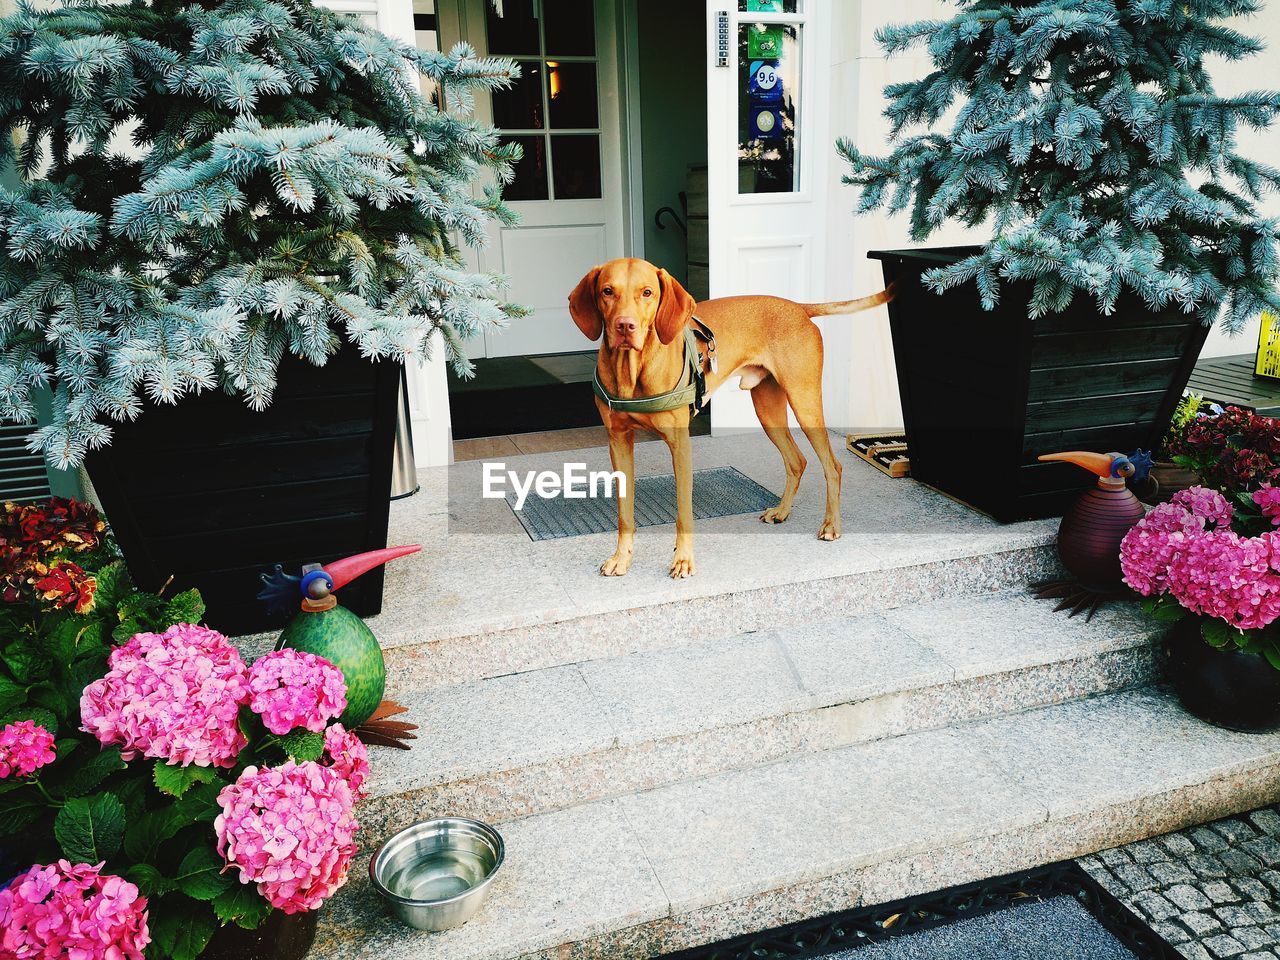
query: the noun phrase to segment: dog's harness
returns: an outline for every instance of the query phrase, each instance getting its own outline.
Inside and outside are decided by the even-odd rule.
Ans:
[[[704,365],[709,365],[714,372],[716,365],[714,334],[698,317],[691,317],[690,325],[685,328],[685,365],[680,380],[672,390],[651,397],[625,398],[609,393],[600,382],[598,367],[593,376],[592,384],[594,393],[612,409],[628,413],[653,413],[671,410],[688,405],[691,409],[691,415],[697,416],[704,404],[705,388]],[[706,343],[705,355],[699,352],[698,341]]]

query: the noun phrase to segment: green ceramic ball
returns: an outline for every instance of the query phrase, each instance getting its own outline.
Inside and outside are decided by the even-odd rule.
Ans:
[[[347,707],[339,721],[350,731],[370,718],[382,701],[385,693],[386,671],[382,651],[374,635],[364,621],[342,606],[318,612],[301,611],[284,629],[277,644],[277,649],[288,647],[320,656],[330,661],[342,671],[347,685]]]

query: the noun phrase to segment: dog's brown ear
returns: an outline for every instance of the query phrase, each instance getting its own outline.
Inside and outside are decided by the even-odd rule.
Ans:
[[[665,344],[672,342],[685,329],[697,303],[688,292],[664,269],[658,269],[660,284],[660,300],[655,320],[656,331],[661,342]]]
[[[598,266],[589,270],[569,296],[568,300],[570,313],[575,323],[587,338],[594,341],[600,338],[603,328],[603,318],[597,305],[597,280],[601,268]]]

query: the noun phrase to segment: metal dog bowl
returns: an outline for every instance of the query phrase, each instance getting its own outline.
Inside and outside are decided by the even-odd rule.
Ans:
[[[504,841],[495,829],[479,821],[456,816],[418,822],[398,832],[381,846],[370,861],[369,872],[373,885],[389,903],[395,916],[416,929],[438,931],[460,926],[477,913],[486,897],[490,883],[504,861]]]

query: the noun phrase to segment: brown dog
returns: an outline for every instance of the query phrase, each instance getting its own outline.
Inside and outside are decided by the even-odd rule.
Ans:
[[[763,428],[782,455],[787,479],[779,504],[760,516],[765,523],[780,523],[788,519],[806,462],[788,427],[788,404],[821,461],[826,482],[826,507],[818,538],[833,541],[841,535],[840,502],[841,467],[832,451],[825,424],[821,388],[823,344],[814,316],[855,312],[889,301],[893,293],[888,290],[862,299],[827,304],[800,304],[772,296],[743,296],[715,299],[696,305],[698,319],[714,333],[718,363],[713,371],[703,357],[707,397],[730,376],[741,375],[741,388],[749,390]],[[684,331],[695,311],[695,300],[668,273],[641,259],[618,259],[590,270],[568,298],[573,321],[591,341],[604,336],[598,355],[597,374],[601,386],[615,397],[652,397],[672,390],[683,378],[685,367]],[[691,413],[687,406],[654,413],[621,412],[598,397],[596,402],[608,433],[612,466],[626,477],[625,489],[618,498],[618,548],[600,567],[603,576],[622,576],[628,572],[634,549],[634,431],[639,427],[657,433],[671,449],[677,492],[676,542],[669,575],[679,579],[695,573],[693,542],[693,474],[689,428]]]

